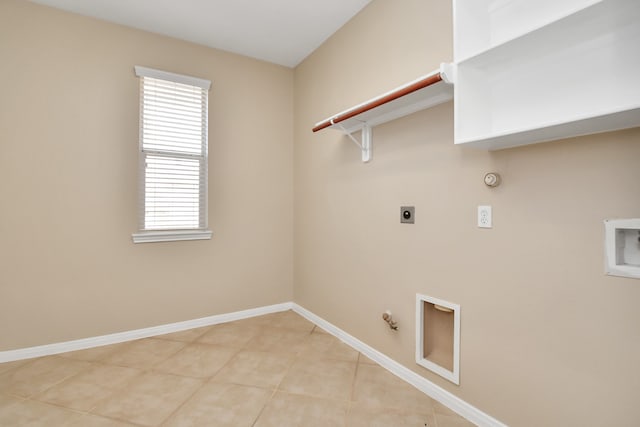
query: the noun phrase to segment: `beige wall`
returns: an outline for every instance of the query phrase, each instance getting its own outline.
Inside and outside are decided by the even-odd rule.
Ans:
[[[512,426],[637,426],[640,414],[637,402],[640,392],[640,309],[640,281],[603,275],[603,219],[640,216],[639,180],[640,128],[495,152],[453,146],[453,104],[449,103],[375,128],[373,134],[374,153],[372,163],[362,165],[357,147],[333,129],[311,134],[313,123],[424,74],[452,58],[450,0],[375,0],[295,70],[296,107],[294,161],[295,215],[295,301],[489,414]],[[458,387],[414,363],[415,293],[422,293],[462,304],[461,381]],[[486,230],[475,227],[476,207],[481,204],[493,205],[494,229]],[[416,205],[416,225],[399,225],[399,205]],[[483,184],[482,176],[492,170],[502,174],[504,185],[492,190]],[[399,322],[399,331],[391,332],[380,316],[388,308]]]
[[[0,196],[0,351],[153,326],[292,300],[292,214],[293,70],[283,67],[34,5],[25,1],[3,0],[0,5]],[[133,245],[131,237],[137,226],[138,81],[134,74],[133,65],[141,65],[213,80],[210,96],[209,223],[214,233],[212,240]]]

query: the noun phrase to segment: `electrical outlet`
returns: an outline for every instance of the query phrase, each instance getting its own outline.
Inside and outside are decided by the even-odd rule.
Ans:
[[[483,228],[492,228],[492,210],[491,206],[478,206],[477,221],[478,227]]]

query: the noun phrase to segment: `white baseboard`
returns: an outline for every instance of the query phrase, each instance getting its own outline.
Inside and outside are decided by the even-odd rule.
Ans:
[[[482,427],[507,427],[506,425],[421,376],[342,330],[311,312],[293,302],[291,309],[361,353],[365,355],[398,377],[473,423]]]
[[[284,303],[185,321],[153,327],[76,340],[14,350],[0,351],[0,363],[33,358],[113,344],[206,326],[229,322],[291,309],[361,353],[365,355],[398,377],[470,421],[482,427],[508,427],[502,423],[414,372],[318,316],[293,302]]]
[[[0,351],[0,363],[45,356],[124,342],[175,332],[233,321],[292,309],[292,302],[284,303],[212,316],[141,329],[70,341],[6,351]]]

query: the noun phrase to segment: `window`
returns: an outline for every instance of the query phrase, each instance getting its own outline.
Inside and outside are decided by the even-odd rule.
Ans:
[[[210,239],[211,231],[207,230],[207,177],[208,91],[212,82],[207,80],[136,66],[135,71],[140,80],[139,192],[139,232],[133,235],[134,243],[164,241]]]

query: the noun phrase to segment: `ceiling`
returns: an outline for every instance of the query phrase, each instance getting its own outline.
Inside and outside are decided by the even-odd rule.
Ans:
[[[30,0],[37,3],[143,30],[149,31],[290,67],[297,65],[372,0]]]

